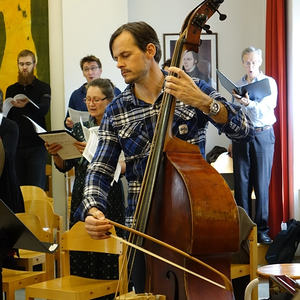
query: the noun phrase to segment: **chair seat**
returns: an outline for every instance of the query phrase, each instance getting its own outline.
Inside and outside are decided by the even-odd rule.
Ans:
[[[118,280],[104,280],[84,278],[72,275],[55,279],[31,285],[26,287],[26,293],[30,294],[30,297],[34,297],[52,299],[61,299],[66,300],[66,296],[68,300],[74,299],[81,300],[92,299],[101,296],[106,295],[113,294],[117,288],[118,284]]]
[[[3,289],[5,292],[7,284],[11,284],[16,283],[14,284],[18,285],[19,289],[23,288],[27,285],[35,281],[38,282],[42,280],[46,280],[46,272],[43,271],[39,272],[24,271],[9,269],[3,268],[2,270],[3,284]]]
[[[45,262],[46,257],[45,253],[28,250],[20,249],[19,252],[19,257],[16,257],[16,263],[17,265],[25,268],[25,270],[33,270],[33,266],[46,263]]]

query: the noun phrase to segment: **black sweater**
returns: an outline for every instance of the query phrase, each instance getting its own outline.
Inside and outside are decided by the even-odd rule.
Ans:
[[[13,97],[18,94],[24,94],[37,105],[39,109],[29,102],[22,108],[12,107],[9,112],[7,116],[9,119],[13,120],[18,124],[19,130],[19,141],[18,148],[30,148],[36,146],[42,145],[44,142],[40,139],[35,131],[33,124],[27,119],[24,115],[30,118],[46,130],[45,116],[49,110],[50,106],[50,102],[51,96],[50,86],[46,83],[39,80],[36,77],[30,85],[24,86],[18,83],[18,82],[8,87],[6,91],[6,98]]]
[[[0,126],[0,136],[2,139],[5,152],[5,161],[2,176],[0,176],[0,198],[5,202],[7,206],[11,208],[15,213],[24,211],[24,206],[23,199],[16,173],[15,162],[16,149],[17,145],[18,135],[18,128],[16,123],[4,117]]]

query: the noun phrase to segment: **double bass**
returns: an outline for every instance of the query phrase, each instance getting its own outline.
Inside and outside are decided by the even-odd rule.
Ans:
[[[221,175],[207,163],[201,155],[198,147],[172,136],[172,123],[176,100],[171,94],[164,93],[147,164],[136,210],[133,227],[137,231],[144,233],[177,248],[191,256],[197,258],[218,270],[230,278],[230,254],[239,249],[239,228],[238,211],[230,190]],[[146,254],[146,291],[157,294],[165,295],[169,300],[228,299],[233,299],[231,288],[223,289],[160,260]],[[203,29],[207,31],[209,27],[206,22],[218,9],[223,0],[205,0],[189,14],[183,24],[172,58],[171,66],[180,67],[181,59],[185,51],[198,51],[200,36]],[[223,284],[223,280],[218,273],[168,248],[137,235],[131,233],[128,241],[189,270],[215,282]],[[134,260],[134,249],[130,255]],[[225,17],[220,13],[220,19]]]

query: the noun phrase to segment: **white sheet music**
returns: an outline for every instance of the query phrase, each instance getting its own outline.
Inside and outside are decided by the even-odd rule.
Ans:
[[[29,117],[24,115],[24,117],[25,117],[31,121],[33,125],[36,132],[38,133],[42,133],[47,132],[47,131],[34,121],[30,118]]]
[[[89,136],[87,138],[87,144],[83,153],[83,155],[90,163],[95,154],[98,144],[98,132],[99,126],[95,126],[88,129],[88,134],[85,134],[85,136]],[[85,126],[82,126],[86,129],[87,129]]]
[[[81,118],[83,122],[88,121],[90,115],[88,111],[81,111],[70,108],[68,108],[69,113],[70,117],[74,124],[80,122],[80,118]]]
[[[5,101],[3,103],[3,115],[6,117],[10,110],[13,106],[12,101],[16,101],[21,100],[25,98],[32,104],[37,108],[39,109],[39,106],[36,104],[30,99],[25,95],[23,94],[16,94],[12,99],[12,97],[5,99]]]

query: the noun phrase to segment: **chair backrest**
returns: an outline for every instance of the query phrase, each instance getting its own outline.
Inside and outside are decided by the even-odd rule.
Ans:
[[[41,188],[37,186],[27,185],[26,186],[22,186],[20,187],[21,189],[24,200],[24,201],[31,200],[43,200],[41,199],[47,200],[51,202],[53,202],[53,199],[49,197],[48,196],[46,192]]]
[[[59,216],[54,213],[53,206],[49,201],[41,200],[35,199],[37,200],[25,200],[24,203],[25,208],[25,212],[33,214],[39,217],[43,228],[49,228],[49,230],[53,231],[53,229],[62,229],[60,228],[56,228],[60,226],[59,221]]]
[[[41,224],[40,219],[36,216],[38,215],[28,213],[24,212],[26,213],[17,213],[16,215],[23,223],[40,241],[47,242],[52,242],[53,240],[53,234],[44,230]],[[54,277],[54,254],[46,253],[45,256],[45,264],[43,264],[43,270],[45,271],[46,275],[46,279],[53,279]]]
[[[251,259],[252,253],[252,251],[251,246],[253,244],[248,241],[252,241],[254,237],[254,233],[256,233],[257,235],[256,225],[247,214],[245,210],[242,207],[238,206],[239,220],[239,234],[240,246],[240,250],[232,255],[232,262],[236,264],[248,264]],[[256,246],[256,253],[257,251],[257,237],[255,236],[254,246]]]
[[[51,242],[59,243],[61,234],[63,230],[62,225],[62,217],[54,213],[53,206],[49,201],[41,200],[31,200],[29,201],[24,201],[25,212],[30,213],[35,215],[39,218],[43,228],[46,231],[51,234]],[[58,276],[61,272],[61,268],[60,270],[61,265],[60,260],[61,260],[60,251],[56,251],[55,258],[57,262],[56,272]]]
[[[88,234],[85,228],[84,222],[80,221],[73,225],[71,229],[65,232],[61,236],[60,246],[61,252],[61,265],[62,275],[65,276],[70,274],[70,251],[87,251],[105,253],[115,254],[119,255],[119,270],[122,265],[124,258],[122,254],[123,248],[123,243],[118,240],[111,238],[99,240],[92,239]],[[113,228],[112,233],[116,236],[115,231]],[[124,274],[119,276],[124,277]]]
[[[40,240],[46,242],[50,242],[51,238],[49,233],[43,230],[41,223],[39,219],[36,215],[28,213],[24,212],[26,213],[17,213],[16,215],[31,232]]]
[[[120,255],[122,252],[123,243],[119,241],[112,238],[101,240],[96,240],[91,238],[88,234],[85,228],[84,222],[79,221],[71,229],[63,233],[61,237],[61,241],[60,245],[62,251],[83,251],[100,252]],[[113,228],[112,233],[116,236],[115,231]]]

